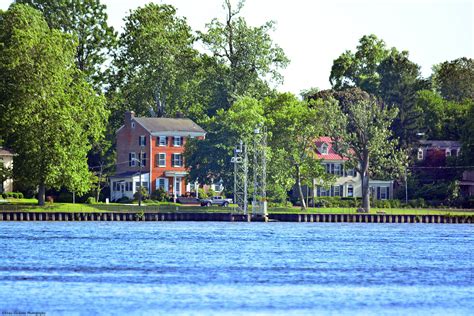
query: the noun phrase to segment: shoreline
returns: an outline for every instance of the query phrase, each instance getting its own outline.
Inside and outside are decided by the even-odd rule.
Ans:
[[[420,223],[443,224],[474,224],[474,215],[425,215],[407,214],[403,215],[383,214],[323,214],[273,213],[266,216],[225,212],[202,213],[180,212],[110,212],[34,212],[4,211],[0,213],[0,221],[67,221],[71,222],[94,221],[216,221],[239,222],[293,222],[316,223]]]

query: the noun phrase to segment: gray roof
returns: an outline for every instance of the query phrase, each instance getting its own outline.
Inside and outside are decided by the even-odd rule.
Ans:
[[[151,133],[168,132],[200,133],[205,134],[205,130],[191,120],[186,118],[157,118],[139,117],[135,117],[134,120],[141,125]]]
[[[124,178],[137,176],[139,175],[139,171],[138,170],[136,171],[128,171],[120,173],[110,176],[110,178]],[[142,176],[143,176],[149,173],[147,172],[142,172]]]
[[[461,146],[460,142],[459,141],[441,140],[422,140],[421,139],[420,144],[426,146],[424,147],[443,148],[460,148]]]

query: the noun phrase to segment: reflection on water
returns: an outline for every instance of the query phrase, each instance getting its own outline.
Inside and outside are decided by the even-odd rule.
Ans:
[[[474,225],[297,223],[148,222],[1,222],[0,227],[0,312],[47,312],[51,314],[217,314],[381,314],[471,314],[474,309]]]

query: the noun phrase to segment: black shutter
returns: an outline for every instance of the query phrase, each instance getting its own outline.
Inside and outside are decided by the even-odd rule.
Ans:
[[[133,154],[129,153],[129,160],[128,158],[129,162],[129,166],[132,166],[132,155]]]
[[[173,167],[175,164],[175,159],[174,158],[175,154],[172,154],[171,157],[171,166]]]
[[[377,187],[377,200],[380,200],[380,187]]]
[[[330,196],[334,196],[334,186],[331,186],[330,189]]]
[[[184,146],[184,137],[181,137],[181,146]]]
[[[318,185],[317,190],[317,197],[320,197],[320,188]]]
[[[158,167],[159,165],[159,154],[155,154],[155,167]]]
[[[168,146],[168,142],[169,142],[168,136],[166,136],[165,139],[165,146]]]

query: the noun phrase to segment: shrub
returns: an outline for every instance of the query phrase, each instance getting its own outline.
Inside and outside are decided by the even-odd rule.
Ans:
[[[165,192],[163,188],[159,188],[152,193],[150,197],[153,201],[154,200],[161,202],[164,202],[169,201],[169,196],[167,192]]]
[[[116,200],[117,203],[129,203],[130,201],[130,199],[129,198],[124,196],[124,197],[119,198],[121,199]]]
[[[88,197],[85,203],[88,204],[96,204],[96,201],[94,197]]]
[[[205,199],[209,197],[208,193],[204,191],[204,189],[203,188],[199,188],[198,191],[200,200],[201,199]]]
[[[148,190],[144,187],[139,187],[139,189],[135,193],[133,197],[134,197],[134,200],[138,200],[139,199],[139,195],[141,192],[141,199],[143,200],[148,199],[149,193],[148,195]]]
[[[25,198],[24,197],[23,193],[21,192],[16,193],[18,194],[18,198],[21,199]]]
[[[3,199],[7,199],[8,196],[7,193],[2,193],[1,195]]]

